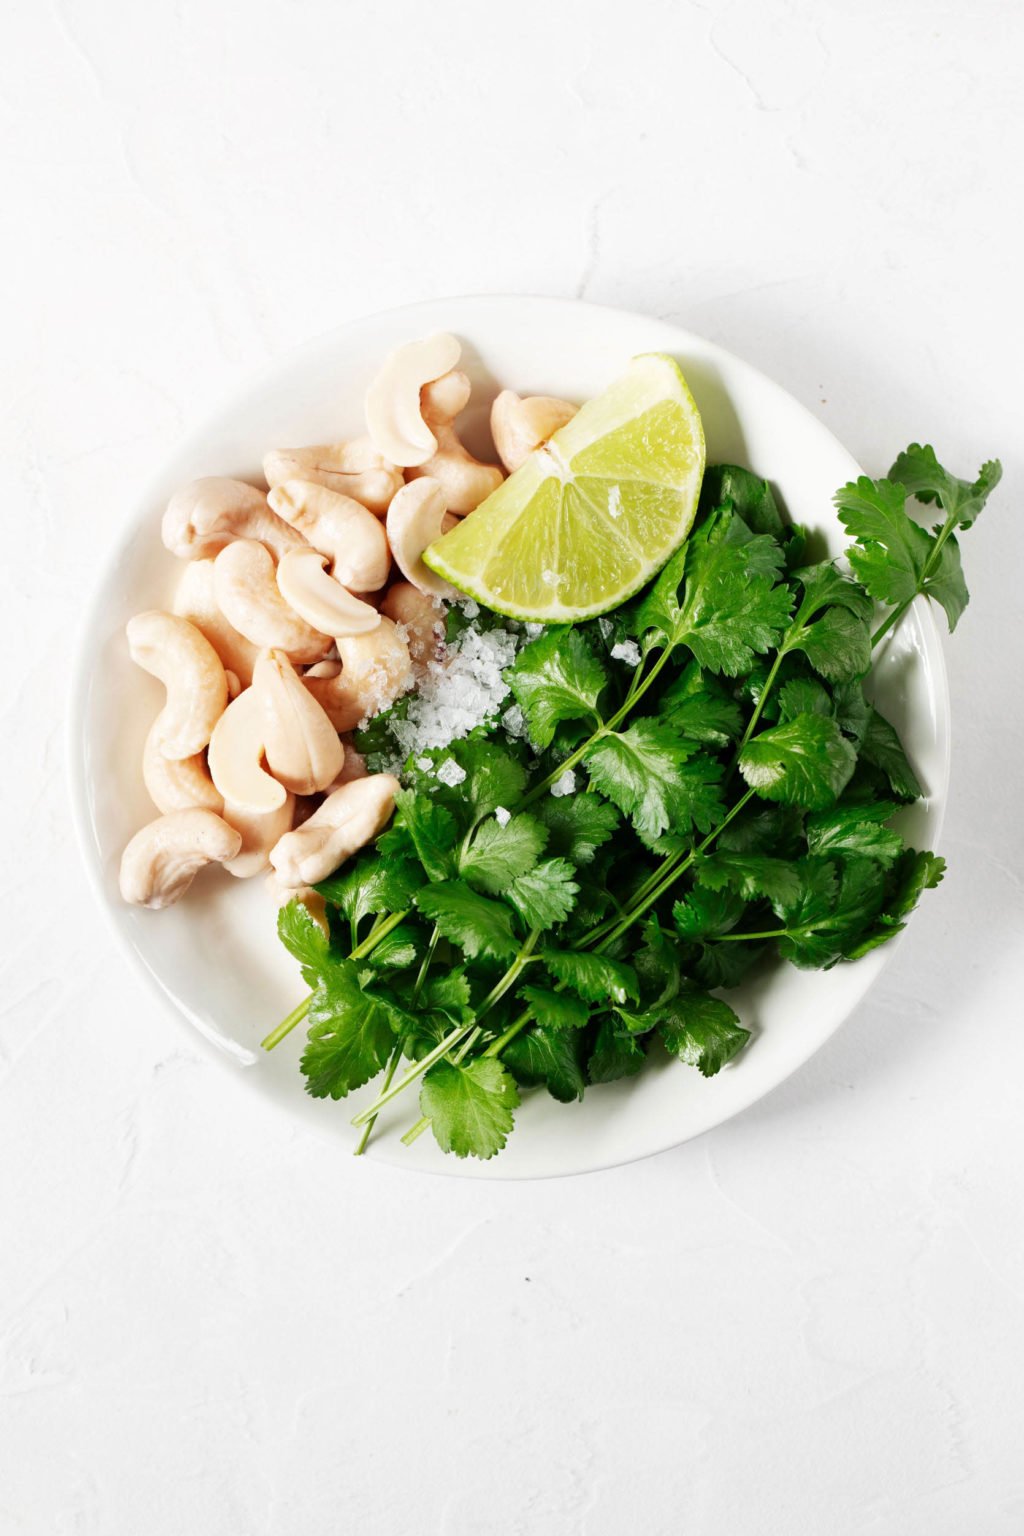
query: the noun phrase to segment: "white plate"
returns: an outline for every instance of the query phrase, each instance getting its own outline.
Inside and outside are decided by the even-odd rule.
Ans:
[[[857,464],[821,423],[772,381],[713,344],[655,319],[571,301],[515,297],[475,297],[426,303],[360,320],[284,360],[180,449],[136,505],[97,592],[81,636],[72,694],[70,767],[74,808],[86,862],[124,950],[151,981],[153,993],[189,1023],[214,1059],[303,1124],[335,1139],[340,1153],[354,1145],[349,1119],[368,1091],[341,1103],[309,1099],[297,1069],[302,1029],[268,1057],[257,1043],[303,994],[297,967],[275,938],[275,909],[261,879],[243,883],[207,870],[179,906],[157,913],[123,905],[116,889],[120,852],[135,830],[154,815],[140,779],[141,744],[163,696],[159,684],[131,664],[123,637],[125,621],[138,610],[168,605],[181,566],[161,547],[160,511],[175,488],[199,475],[255,475],[265,449],[341,438],[361,432],[364,388],[387,350],[413,337],[444,329],[459,334],[475,389],[471,410],[478,433],[498,387],[584,399],[597,393],[639,352],[664,349],[678,358],[701,410],[710,462],[737,461],[774,482],[791,516],[821,533],[831,553],[840,553],[844,539],[830,501],[835,489],[858,472]],[[485,1178],[521,1178],[571,1174],[615,1165],[669,1148],[718,1124],[763,1096],[803,1064],[856,1007],[894,950],[891,944],[856,963],[820,974],[783,966],[730,997],[755,1036],[738,1061],[711,1080],[669,1061],[650,1065],[636,1080],[590,1089],[582,1105],[560,1106],[541,1091],[527,1096],[506,1151],[487,1163],[443,1157],[428,1134],[406,1150],[396,1136],[419,1113],[411,1092],[388,1107],[367,1155],[408,1167]],[[916,847],[935,847],[947,787],[949,736],[948,692],[941,644],[927,606],[920,600],[878,660],[870,691],[904,738],[927,797],[906,814],[905,833]]]

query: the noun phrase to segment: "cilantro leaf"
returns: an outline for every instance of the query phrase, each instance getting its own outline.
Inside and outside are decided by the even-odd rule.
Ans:
[[[585,631],[576,626],[552,626],[540,637],[524,647],[504,675],[517,701],[525,713],[532,741],[540,748],[550,746],[558,722],[589,716],[597,717],[597,703],[606,681],[605,671]]]
[[[376,942],[367,963],[376,969],[402,970],[414,965],[420,954],[413,929],[407,924],[402,923]]]
[[[724,542],[704,543],[690,543],[685,572],[685,587],[673,635],[674,642],[687,645],[702,667],[734,677],[750,669],[755,655],[766,653],[777,645],[780,633],[790,616],[792,596],[786,585],[774,585],[770,577],[753,571],[745,547]]]
[[[300,962],[302,978],[310,988],[317,987],[322,972],[331,964],[329,941],[322,927],[317,923],[303,902],[293,898],[280,908],[277,919],[278,936],[289,952]]]
[[[755,533],[777,537],[783,533],[784,526],[769,483],[743,468],[735,465],[726,464],[709,467],[705,474],[701,492],[701,506],[718,507],[728,503]]]
[[[694,748],[677,737],[669,726],[650,719],[641,719],[624,731],[599,737],[584,756],[593,784],[630,817],[639,834],[655,839],[668,828],[684,832],[691,824],[707,832],[721,814],[722,806],[718,786],[723,771],[720,764],[703,754],[694,755]]]
[[[848,550],[848,557],[855,574],[874,598],[891,606],[897,606],[912,599],[920,589],[932,542],[928,533],[910,518],[905,509],[906,489],[892,480],[873,481],[862,475],[836,492],[835,502],[842,524],[857,543]]]
[[[833,562],[826,561],[794,571],[794,576],[803,586],[804,596],[798,609],[795,622],[801,625],[825,608],[838,607],[861,619],[870,620],[873,613],[873,605],[870,598],[862,588],[839,571]]]
[[[856,753],[834,722],[815,714],[802,714],[784,724],[767,729],[750,740],[739,758],[739,769],[746,781],[761,797],[811,808],[821,808],[833,803],[851,776],[856,763]]]
[[[411,860],[399,857],[381,858],[376,851],[362,853],[355,862],[318,884],[317,890],[330,903],[340,908],[350,922],[357,923],[370,914],[401,911],[408,906],[413,891],[423,882]]]
[[[618,1028],[611,1016],[604,1016],[598,1027],[587,1065],[587,1079],[592,1084],[605,1083],[636,1075],[642,1068],[646,1059],[646,1048],[644,1042],[626,1029]]]
[[[572,910],[579,887],[573,878],[573,866],[562,858],[545,859],[531,869],[513,879],[508,889],[508,898],[530,929],[545,929],[564,921]]]
[[[803,651],[815,671],[830,681],[848,681],[866,674],[871,664],[871,637],[867,618],[855,614],[845,607],[834,606],[826,609],[820,618],[795,633],[787,648]]]
[[[741,1025],[737,1014],[727,1003],[704,992],[682,990],[666,1007],[658,1026],[658,1031],[667,1050],[685,1064],[695,1066],[705,1078],[713,1076],[741,1050],[750,1038],[750,1031]]]
[[[888,866],[903,851],[903,841],[899,834],[883,826],[898,809],[894,802],[881,802],[874,805],[845,806],[813,813],[807,818],[806,827],[808,850],[818,856],[853,855],[871,857]]]
[[[554,1099],[564,1103],[583,1099],[586,1083],[583,1068],[583,1041],[579,1032],[545,1028],[538,1025],[519,1034],[511,1040],[502,1053],[502,1059],[519,1084],[526,1087],[543,1085]]]
[[[507,960],[511,959],[519,950],[519,942],[512,930],[512,914],[507,906],[477,893],[462,880],[449,880],[424,887],[414,897],[416,905],[423,914],[435,923],[444,937],[459,945],[470,959],[480,955]]]
[[[884,901],[886,886],[885,868],[875,860],[858,857],[843,861],[837,878],[836,867],[826,860],[809,859],[801,863],[802,890],[796,901],[778,904],[776,908],[785,921],[786,932],[779,940],[779,950],[783,957],[800,968],[829,968],[855,947],[864,930],[877,915]]]
[[[888,780],[893,793],[901,800],[908,801],[920,798],[923,792],[894,728],[877,710],[871,709],[860,745],[860,750],[863,761],[880,769]]]
[[[533,867],[543,850],[547,837],[546,828],[531,815],[521,814],[514,817],[503,826],[493,819],[484,822],[477,830],[469,846],[459,856],[459,874],[472,885],[492,895],[499,895],[508,889],[510,883]]]
[[[466,779],[454,788],[455,797],[472,807],[475,819],[483,818],[503,806],[511,807],[522,797],[527,781],[527,770],[508,748],[495,741],[471,737],[460,741],[453,742],[447,750],[466,774]]]
[[[620,822],[616,807],[592,795],[576,795],[558,798],[548,796],[532,808],[532,814],[547,828],[549,836],[547,848],[552,855],[567,858],[576,865],[591,864],[598,849],[612,837]]]
[[[455,819],[447,809],[424,795],[401,789],[395,798],[402,825],[408,832],[417,856],[430,881],[442,881],[448,879],[455,871],[455,847],[458,837]]]
[[[921,503],[940,503],[945,513],[953,519],[962,530],[970,527],[984,507],[989,495],[1001,481],[1002,467],[998,460],[987,461],[983,464],[975,481],[969,482],[952,475],[939,464],[934,449],[929,445],[915,444],[910,445],[897,458],[889,472],[889,479],[900,483]]]
[[[589,1021],[590,1011],[581,998],[546,988],[524,985],[519,994],[526,1003],[533,1018],[547,1029],[582,1029]]]
[[[309,1007],[309,1035],[299,1066],[306,1078],[306,1090],[313,1097],[342,1098],[377,1074],[388,1059],[394,1043],[394,1009],[383,999],[363,988],[364,976],[351,961],[337,963],[323,978],[314,992]]]
[[[571,988],[586,1001],[594,1003],[625,1003],[628,998],[639,1001],[638,979],[633,966],[602,954],[546,949],[543,953],[544,964],[556,980]]]
[[[712,674],[707,674],[695,660],[690,662],[679,676],[665,691],[659,703],[659,713],[679,735],[690,740],[722,746],[739,739],[742,729],[742,715],[738,704]]]
[[[942,881],[946,866],[942,858],[928,851],[906,850],[894,867],[884,903],[875,923],[854,947],[848,949],[846,958],[856,959],[901,933],[906,925],[906,919],[914,909],[925,890],[934,888]]]
[[[678,932],[686,940],[695,941],[718,937],[733,930],[745,912],[746,902],[737,892],[725,886],[718,887],[694,887],[686,897],[675,902],[671,911]]]
[[[826,689],[820,683],[808,678],[796,678],[784,684],[779,693],[779,714],[781,722],[792,720],[803,713],[818,714],[827,717],[833,716],[833,704]]]
[[[446,1060],[439,1061],[425,1073],[420,1095],[422,1113],[431,1119],[434,1136],[443,1152],[452,1152],[458,1157],[474,1156],[485,1161],[502,1150],[513,1127],[515,1110],[521,1100],[515,1083],[496,1058],[480,1057],[457,1065]]]
[[[727,887],[735,891],[747,902],[762,898],[775,902],[794,900],[799,892],[799,877],[792,863],[780,858],[762,855],[738,853],[720,850],[698,863],[696,877],[700,884],[712,890],[720,890]]]
[[[653,583],[635,607],[627,624],[627,631],[638,638],[649,633],[664,643],[671,643],[679,620],[680,610],[678,591],[689,554],[689,543],[684,542],[662,569]]]

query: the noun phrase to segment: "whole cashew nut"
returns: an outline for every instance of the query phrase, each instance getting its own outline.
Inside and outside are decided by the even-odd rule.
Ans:
[[[294,822],[296,803],[294,795],[288,794],[280,806],[273,810],[261,812],[230,804],[225,805],[222,818],[240,834],[241,841],[238,853],[224,864],[225,869],[236,878],[245,879],[261,873],[269,867],[269,854],[280,838],[291,830]]]
[[[262,700],[255,687],[250,687],[230,704],[218,722],[210,742],[208,758],[211,777],[226,803],[248,812],[267,814],[280,809],[286,799],[286,789],[261,767],[267,731],[267,719]]]
[[[521,465],[535,449],[547,442],[555,432],[572,420],[579,409],[568,402],[554,397],[540,396],[522,398],[510,390],[504,390],[494,400],[490,417],[492,436],[500,458],[507,471],[511,473]]]
[[[386,583],[390,569],[390,557],[387,538],[379,518],[354,499],[313,483],[294,480],[278,485],[270,494],[271,504],[280,517],[299,531],[307,544],[330,559],[334,578],[351,592],[376,591]]]
[[[363,719],[378,713],[413,686],[414,677],[408,644],[391,619],[382,617],[378,628],[367,635],[338,638],[337,644],[341,662],[341,674],[331,677],[302,676],[303,684],[323,708],[335,729],[341,732],[354,730]]]
[[[263,711],[263,744],[269,769],[279,783],[294,794],[309,795],[325,789],[343,768],[344,748],[325,711],[306,688],[283,652],[271,650],[261,654],[255,669],[252,689]]]
[[[162,536],[165,546],[179,558],[192,559],[213,556],[235,538],[257,539],[265,543],[278,558],[285,549],[301,544],[304,539],[270,511],[265,493],[244,482],[223,477],[206,477],[191,482],[171,498],[162,520]]]
[[[314,885],[331,874],[349,857],[380,833],[392,815],[399,784],[390,774],[378,774],[347,783],[330,795],[302,827],[283,836],[270,854],[270,860],[281,883],[295,887]]]
[[[176,760],[191,758],[208,744],[215,725],[227,706],[227,684],[224,668],[214,649],[196,627],[184,619],[171,614],[153,610],[132,617],[126,628],[130,653],[134,662],[166,685],[167,701],[155,725],[163,757]]]
[[[210,558],[192,560],[184,567],[172,605],[173,613],[189,621],[204,635],[220,658],[226,671],[234,672],[243,688],[251,683],[252,671],[259,649],[228,622],[217,605],[215,593],[214,559]]]
[[[321,659],[331,647],[331,637],[317,631],[287,605],[278,588],[273,557],[260,542],[239,540],[223,548],[215,560],[215,593],[218,605],[232,626],[261,649],[271,647],[282,650],[294,660],[309,663]]]
[[[468,402],[471,390],[470,381],[464,373],[455,371],[424,386],[421,395],[423,417],[435,434],[437,449],[432,457],[408,469],[407,480],[429,475],[440,484],[445,495],[449,512],[464,514],[473,510],[503,482],[504,476],[500,468],[477,461],[464,447],[453,425],[454,420]]]
[[[282,559],[277,570],[277,583],[282,596],[291,608],[318,630],[335,637],[369,632],[379,626],[380,616],[375,608],[357,598],[338,581],[326,573],[327,557],[314,549],[289,551]]]
[[[366,420],[370,437],[378,451],[395,465],[412,466],[423,464],[435,454],[439,445],[421,407],[421,388],[455,368],[461,354],[461,347],[456,338],[446,333],[438,333],[433,336],[406,344],[391,353],[369,386],[365,399]]]
[[[398,626],[400,633],[404,633],[414,667],[422,668],[438,657],[444,633],[444,610],[440,600],[427,594],[408,582],[399,582],[390,587],[380,611]]]
[[[171,905],[183,895],[200,869],[210,863],[224,863],[238,853],[242,840],[240,834],[212,811],[204,809],[187,809],[164,815],[143,827],[131,840],[123,853],[120,868],[120,892],[125,901],[155,909]]]
[[[388,510],[386,521],[387,537],[395,560],[408,582],[430,596],[453,599],[456,595],[453,587],[424,564],[422,557],[424,549],[441,536],[447,510],[444,492],[439,483],[431,477],[423,476],[405,485],[396,495]]]
[[[367,435],[346,442],[295,449],[273,450],[263,459],[264,476],[272,489],[292,479],[320,485],[357,501],[374,513],[383,515],[392,497],[402,484],[402,471],[378,452]]]
[[[192,808],[203,808],[219,814],[223,812],[223,799],[210,777],[204,754],[200,752],[191,757],[177,760],[167,759],[161,750],[159,718],[148,734],[143,753],[143,777],[147,792],[159,811],[164,814]]]

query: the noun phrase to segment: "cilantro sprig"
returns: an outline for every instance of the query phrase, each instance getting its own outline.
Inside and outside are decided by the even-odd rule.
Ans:
[[[338,1100],[374,1080],[377,1093],[355,1117],[362,1151],[382,1109],[413,1089],[421,1115],[402,1138],[408,1144],[429,1127],[445,1152],[490,1159],[506,1145],[522,1095],[542,1089],[568,1105],[599,1083],[634,1075],[659,1053],[712,1076],[740,1055],[750,1035],[723,993],[772,956],[805,969],[854,961],[902,931],[920,896],[942,880],[944,861],[904,843],[899,812],[923,792],[896,731],[870,701],[871,652],[920,596],[940,603],[952,631],[968,602],[957,535],[973,525],[1001,476],[995,461],[968,482],[946,472],[930,447],[910,445],[882,481],[861,477],[836,493],[839,517],[852,539],[845,563],[807,563],[805,534],[785,521],[768,483],[733,465],[710,468],[691,536],[644,593],[607,619],[549,629],[522,644],[505,677],[528,737],[510,738],[496,716],[466,738],[408,761],[394,819],[376,843],[320,886],[323,919],[297,899],[281,910],[278,929],[311,992],[263,1042],[269,1050],[305,1020],[308,1034],[299,1063],[312,1096]],[[381,753],[393,741],[386,713],[370,723],[368,744]],[[911,513],[909,498],[944,515],[930,530]],[[437,773],[447,758],[459,771]]]

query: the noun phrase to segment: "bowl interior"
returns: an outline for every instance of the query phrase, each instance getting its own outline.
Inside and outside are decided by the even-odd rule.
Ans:
[[[89,870],[122,945],[164,999],[204,1039],[212,1054],[277,1106],[349,1149],[359,1094],[346,1105],[308,1099],[298,1072],[301,1029],[268,1057],[257,1042],[303,995],[297,967],[276,940],[274,903],[261,877],[244,883],[208,870],[179,905],[157,914],[123,905],[116,886],[120,853],[133,832],[154,815],[139,770],[144,737],[161,704],[161,686],[130,663],[123,624],[135,611],[169,605],[181,566],[160,544],[162,506],[177,487],[200,474],[256,476],[266,449],[343,438],[361,432],[363,391],[385,352],[409,338],[445,328],[459,335],[474,388],[467,437],[478,450],[487,446],[486,416],[491,399],[501,387],[584,400],[604,387],[638,351],[664,350],[678,358],[702,413],[710,462],[736,461],[771,479],[791,516],[815,530],[823,555],[840,553],[844,540],[830,500],[836,488],[859,471],[856,463],[821,423],[772,381],[709,342],[647,317],[566,301],[520,298],[442,300],[364,319],[286,359],[180,448],[129,513],[123,540],[113,552],[80,636],[72,709],[70,762],[76,817]],[[892,944],[855,964],[816,974],[780,967],[730,997],[756,1038],[735,1064],[710,1081],[668,1060],[627,1083],[592,1089],[582,1105],[560,1106],[540,1092],[527,1096],[506,1151],[488,1164],[444,1158],[428,1136],[406,1150],[393,1134],[416,1117],[411,1101],[391,1106],[367,1154],[399,1165],[480,1177],[531,1177],[578,1172],[623,1162],[672,1146],[720,1122],[768,1092],[805,1061],[854,1008],[892,953]],[[903,736],[927,796],[907,813],[906,833],[915,846],[935,846],[948,774],[948,699],[941,645],[929,611],[919,603],[878,657],[870,691]]]

